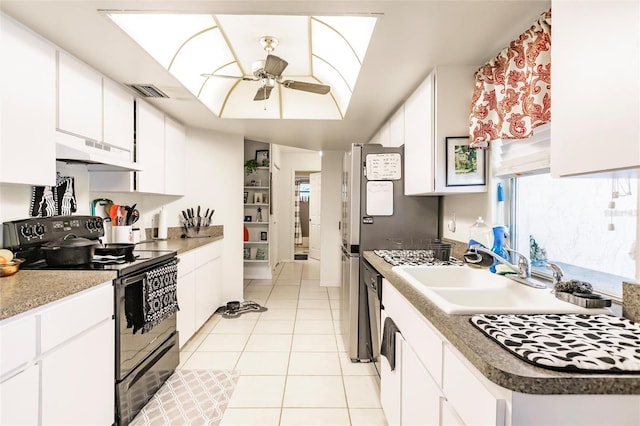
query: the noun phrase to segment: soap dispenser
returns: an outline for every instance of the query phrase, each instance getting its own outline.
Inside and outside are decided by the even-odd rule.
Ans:
[[[507,232],[506,226],[494,226],[493,229],[493,245],[491,251],[508,261],[510,261],[510,258],[508,252],[505,247]],[[496,273],[496,266],[501,263],[495,259],[489,269],[492,273]]]
[[[492,242],[493,238],[492,233],[492,229],[486,224],[480,215],[476,221],[469,229],[469,246],[480,244],[482,246],[488,249],[488,248],[492,247]]]

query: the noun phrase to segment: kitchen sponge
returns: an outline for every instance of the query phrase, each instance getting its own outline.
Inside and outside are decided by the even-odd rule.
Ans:
[[[582,281],[576,280],[571,280],[567,281],[561,281],[556,284],[554,288],[556,292],[576,293],[591,294],[593,291],[593,287],[590,283]]]

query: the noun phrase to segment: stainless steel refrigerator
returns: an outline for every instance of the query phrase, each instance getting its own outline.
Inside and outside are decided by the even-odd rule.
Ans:
[[[377,354],[372,352],[366,287],[361,277],[360,266],[363,251],[400,248],[401,243],[419,245],[421,241],[433,240],[440,236],[439,210],[440,196],[404,196],[404,186],[403,147],[384,147],[374,144],[353,144],[350,152],[345,153],[343,164],[342,191],[342,219],[340,225],[342,236],[342,274],[341,329],[348,356],[354,361],[371,361]]]

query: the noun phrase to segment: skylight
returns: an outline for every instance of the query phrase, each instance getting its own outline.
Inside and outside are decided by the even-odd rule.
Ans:
[[[345,116],[376,22],[376,17],[361,16],[219,15],[124,12],[109,12],[107,16],[175,77],[195,96],[215,114],[222,118],[318,119],[341,119]],[[298,90],[276,83],[267,100],[253,100],[263,83],[253,73],[256,61],[264,61],[268,53],[261,44],[261,37],[274,36],[277,43],[272,53],[288,63],[279,81],[291,80],[301,83]],[[318,84],[331,87],[328,94],[320,94],[305,90],[316,90]]]

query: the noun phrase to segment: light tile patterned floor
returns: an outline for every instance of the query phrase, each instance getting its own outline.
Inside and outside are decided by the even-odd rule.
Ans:
[[[221,425],[288,425],[360,425],[365,426],[387,425],[379,400],[379,384],[373,365],[369,363],[351,363],[346,354],[339,326],[339,289],[319,287],[319,261],[303,261],[287,262],[279,266],[272,280],[252,280],[245,283],[245,300],[252,300],[269,308],[265,313],[247,313],[236,319],[223,319],[218,315],[213,316],[182,349],[180,369],[237,369],[240,373],[239,381],[223,417]]]

